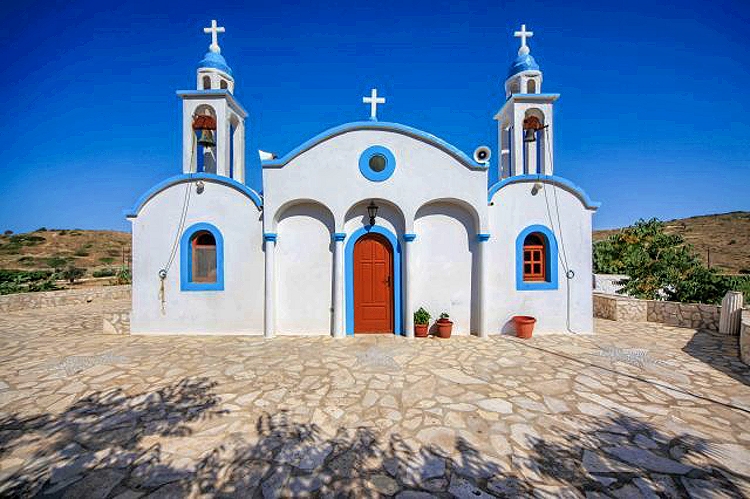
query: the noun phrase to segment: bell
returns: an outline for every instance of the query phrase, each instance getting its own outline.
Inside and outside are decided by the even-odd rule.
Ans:
[[[535,142],[536,140],[536,130],[529,128],[524,130],[524,136],[523,141],[528,143],[529,142]]]
[[[202,129],[200,135],[198,139],[198,144],[204,147],[215,147],[216,143],[212,131],[207,129]]]

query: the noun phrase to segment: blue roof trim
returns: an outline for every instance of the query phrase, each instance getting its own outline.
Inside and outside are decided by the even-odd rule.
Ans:
[[[467,167],[474,170],[487,170],[488,166],[476,162],[456,147],[433,135],[409,126],[396,123],[369,121],[347,123],[327,130],[305,142],[281,158],[263,161],[262,164],[263,168],[279,168],[284,166],[296,157],[327,140],[351,131],[366,130],[386,131],[403,134],[430,144],[446,152]]]
[[[563,177],[546,175],[525,174],[509,177],[496,183],[489,188],[488,195],[488,202],[491,202],[495,194],[504,187],[511,184],[525,182],[539,182],[552,184],[574,194],[582,203],[586,209],[595,210],[601,206],[601,203],[593,201],[581,188]]]
[[[182,174],[171,177],[157,184],[150,189],[139,198],[131,209],[123,211],[126,218],[135,218],[146,203],[159,193],[164,190],[174,185],[191,181],[201,180],[209,182],[218,183],[232,188],[244,194],[253,201],[257,208],[261,209],[263,205],[263,200],[254,190],[235,180],[227,177],[206,173],[195,173],[191,174]]]

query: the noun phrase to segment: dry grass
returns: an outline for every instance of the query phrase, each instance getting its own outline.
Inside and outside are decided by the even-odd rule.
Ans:
[[[681,219],[666,221],[666,231],[682,235],[688,243],[692,244],[705,263],[709,263],[708,260],[710,251],[710,266],[727,273],[737,273],[744,269],[750,272],[750,212],[732,212],[728,213],[699,216]],[[602,240],[620,229],[594,231],[594,241]]]

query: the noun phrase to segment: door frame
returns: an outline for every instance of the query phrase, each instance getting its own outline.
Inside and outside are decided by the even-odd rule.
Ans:
[[[401,260],[401,248],[398,238],[389,230],[380,226],[365,226],[352,233],[347,239],[345,250],[345,308],[346,312],[345,325],[347,336],[354,336],[354,330],[354,247],[358,239],[365,235],[373,233],[383,235],[392,246],[394,283],[393,292],[393,306],[394,334],[403,336],[402,311],[402,283]]]

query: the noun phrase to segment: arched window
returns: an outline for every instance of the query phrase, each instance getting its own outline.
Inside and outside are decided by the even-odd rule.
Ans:
[[[203,79],[203,89],[211,89],[211,81],[209,76],[204,76]]]
[[[531,94],[535,94],[536,92],[536,83],[534,79],[529,79],[527,83],[527,93]]]
[[[516,240],[516,289],[520,291],[529,290],[550,290],[558,288],[558,250],[555,235],[550,229],[542,225],[532,225],[521,231]]]
[[[191,274],[192,282],[198,282],[207,283],[216,282],[216,241],[213,235],[207,231],[202,231],[194,234],[191,239],[192,263]]]
[[[197,223],[187,229],[183,234],[181,241],[181,289],[185,291],[224,290],[223,261],[223,239],[221,234],[214,225],[206,223]]]
[[[221,80],[220,83],[220,88],[223,89],[228,89],[228,84],[225,80]]]
[[[523,248],[523,278],[525,282],[538,282],[546,280],[546,272],[545,249],[544,236],[538,233],[532,233],[525,237]]]

